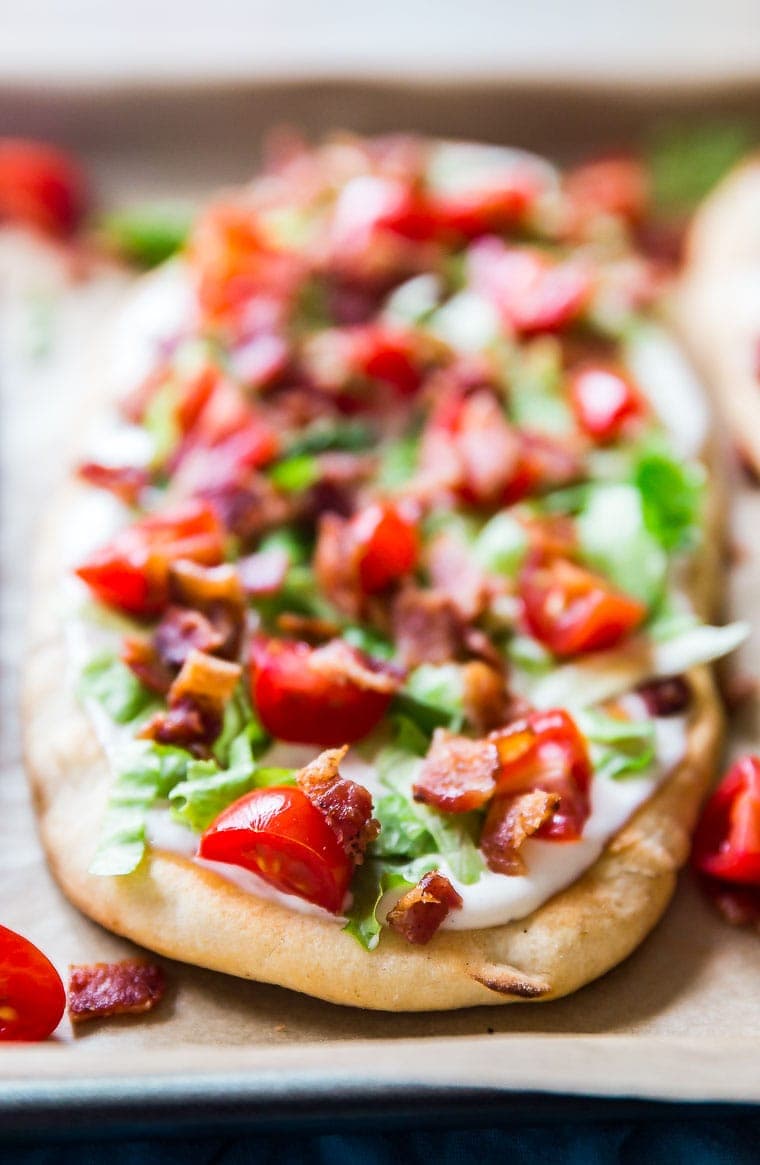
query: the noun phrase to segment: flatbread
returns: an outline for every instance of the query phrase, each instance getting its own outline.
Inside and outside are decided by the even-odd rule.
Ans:
[[[687,259],[676,304],[678,325],[687,345],[715,391],[718,407],[725,413],[737,447],[755,471],[760,473],[760,252],[760,156],[754,156],[730,173],[700,208],[691,225],[687,245]]]
[[[23,708],[26,759],[43,843],[54,874],[72,903],[103,926],[163,955],[211,969],[291,988],[335,1003],[388,1011],[444,1010],[477,1005],[553,999],[573,991],[606,972],[633,951],[658,921],[673,894],[677,871],[685,861],[698,808],[715,772],[722,735],[722,718],[710,673],[703,667],[691,673],[694,695],[686,753],[681,763],[608,846],[586,874],[531,915],[503,926],[471,931],[440,931],[426,947],[413,947],[392,931],[384,931],[378,949],[369,954],[332,922],[253,897],[212,872],[174,854],[150,851],[137,873],[112,879],[88,874],[111,782],[107,761],[68,676],[65,642],[57,601],[64,567],[61,532],[80,487],[72,487],[48,522],[35,575]],[[706,545],[713,548],[712,561],[702,559],[694,571],[698,604],[702,610],[715,594],[714,562],[720,524],[714,503]]]

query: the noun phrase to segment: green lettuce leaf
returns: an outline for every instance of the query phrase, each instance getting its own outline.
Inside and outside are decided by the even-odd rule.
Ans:
[[[641,496],[644,522],[647,529],[666,551],[672,551],[693,545],[698,536],[705,481],[704,470],[699,465],[676,461],[665,452],[654,449],[644,452],[638,459],[634,472],[634,482]]]
[[[400,889],[403,893],[414,886],[401,871],[384,863],[368,859],[357,869],[351,885],[352,903],[346,914],[348,920],[344,930],[351,935],[368,951],[375,950],[378,944],[382,925],[377,916],[377,908],[384,894],[390,889]]]
[[[108,245],[129,261],[148,268],[158,265],[180,250],[187,239],[193,218],[193,211],[188,207],[163,203],[148,203],[112,212],[102,222],[102,232]]]
[[[585,507],[576,521],[582,554],[588,564],[605,575],[622,591],[652,607],[661,596],[665,585],[668,562],[664,548],[647,525],[643,497],[634,485],[622,484],[599,484],[589,491]]]
[[[412,478],[417,466],[419,451],[419,436],[410,434],[388,443],[382,448],[378,477],[378,484],[383,489],[391,491],[400,487]]]
[[[476,562],[485,570],[513,577],[517,575],[525,555],[528,540],[524,526],[512,515],[506,511],[499,512],[485,524],[475,539],[472,548],[472,553]]]
[[[435,851],[435,842],[426,822],[422,820],[417,806],[399,792],[391,792],[379,798],[375,806],[374,814],[381,824],[381,832],[372,847],[373,854],[379,857],[410,860]]]
[[[91,660],[82,670],[78,688],[79,698],[96,700],[116,723],[125,724],[135,719],[156,703],[156,698],[113,653],[104,653]]]
[[[411,672],[404,686],[393,699],[392,711],[410,720],[424,733],[430,736],[436,727],[447,727],[454,731],[460,731],[465,722],[463,703],[464,689],[461,669],[455,664],[434,665],[423,664]]]
[[[597,710],[588,709],[576,716],[579,726],[591,744],[591,758],[596,775],[616,779],[640,774],[654,762],[656,754],[655,726],[651,720],[624,720],[607,715]]]
[[[300,492],[306,490],[318,480],[320,475],[319,463],[316,457],[308,453],[299,453],[281,460],[270,469],[268,475],[272,483],[279,489],[285,492]]]
[[[314,455],[330,451],[347,451],[358,452],[372,447],[377,439],[374,429],[364,422],[355,420],[324,420],[315,423],[288,441],[285,447],[285,451],[288,458],[307,455]]]
[[[193,760],[191,754],[185,750],[148,741],[133,741],[119,751],[113,764],[115,775],[97,849],[89,869],[90,873],[103,876],[122,876],[133,872],[141,863],[146,847],[146,823],[148,810],[155,802],[167,798],[175,786],[185,778],[188,766]]]

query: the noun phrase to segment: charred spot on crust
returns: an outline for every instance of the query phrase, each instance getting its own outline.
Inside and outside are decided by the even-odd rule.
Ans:
[[[551,985],[544,979],[522,975],[518,970],[507,965],[486,964],[478,968],[468,968],[470,977],[490,990],[502,995],[507,995],[526,1000],[539,999],[551,993]]]

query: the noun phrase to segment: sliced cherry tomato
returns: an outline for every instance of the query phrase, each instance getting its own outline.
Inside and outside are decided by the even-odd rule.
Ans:
[[[373,594],[382,591],[393,582],[414,570],[419,558],[420,547],[419,536],[414,522],[404,515],[399,507],[391,503],[377,502],[364,508],[351,521],[351,532],[358,546],[357,558],[360,584],[364,594]]]
[[[169,566],[174,560],[187,559],[206,565],[217,565],[223,558],[224,530],[213,508],[205,502],[192,500],[170,511],[152,515],[139,521],[118,534],[111,542],[97,550],[75,573],[85,582],[99,601],[135,616],[147,618],[157,615],[167,602]]]
[[[647,209],[649,200],[649,178],[645,167],[641,160],[631,156],[620,155],[596,159],[575,168],[568,173],[565,180],[565,189],[577,218],[584,220],[604,213],[621,217],[632,223],[638,223],[643,217]]]
[[[206,830],[199,843],[198,856],[209,860],[230,863],[250,870],[281,892],[298,896],[333,913],[340,911],[355,867],[323,815],[300,788],[275,786],[251,791],[225,809]]]
[[[502,765],[497,781],[496,795],[520,793],[537,789],[558,794],[561,801],[552,816],[536,833],[537,837],[555,840],[575,840],[581,836],[583,826],[590,812],[589,789],[592,771],[586,741],[571,716],[561,709],[534,712],[503,730],[492,733],[489,739],[495,743]]]
[[[748,755],[735,762],[707,803],[704,810],[694,838],[693,862],[700,871],[713,877],[743,885],[760,886],[760,756]]]
[[[22,139],[0,138],[0,220],[5,219],[31,226],[53,236],[67,236],[75,230],[83,216],[86,204],[86,184],[81,169],[69,155],[47,144]]]
[[[375,175],[359,175],[344,185],[335,204],[330,231],[331,247],[337,259],[363,255],[385,234],[396,235],[404,239],[420,241],[430,238],[435,228],[434,218],[411,184],[400,179]]]
[[[60,977],[52,964],[42,952],[28,940],[10,929],[0,926],[0,1041],[37,1041],[46,1039],[56,1028],[62,1017],[66,1000],[65,990]]]
[[[492,301],[507,324],[523,335],[560,331],[576,320],[585,308],[592,290],[592,279],[588,267],[577,260],[556,261],[537,249],[528,247],[509,247],[498,239],[489,237],[478,241],[468,251],[468,268],[473,289]]]
[[[290,302],[302,275],[302,261],[292,252],[278,251],[268,242],[251,208],[241,205],[221,203],[210,207],[197,223],[190,242],[189,255],[197,274],[198,301],[204,317],[213,323],[225,325],[239,323],[253,297],[263,296],[283,305]]]
[[[563,657],[612,647],[633,631],[644,619],[647,609],[642,603],[616,590],[603,578],[563,558],[543,559],[532,556],[527,562],[520,576],[520,589],[525,621],[530,632],[554,654]]]
[[[344,642],[336,640],[320,648],[313,648],[305,642],[258,638],[253,641],[251,649],[251,685],[253,702],[264,727],[275,737],[286,741],[333,747],[355,742],[368,734],[385,714],[398,682],[391,671]]]
[[[590,437],[601,443],[614,440],[634,422],[641,420],[647,413],[647,405],[641,393],[626,375],[619,369],[602,365],[588,365],[577,370],[570,376],[569,393],[572,408],[579,425]]]
[[[488,232],[500,231],[524,219],[540,195],[554,181],[551,169],[519,150],[465,143],[439,146],[436,152],[440,164],[441,154],[446,155],[446,183],[429,190],[427,196],[439,232],[473,237]]]

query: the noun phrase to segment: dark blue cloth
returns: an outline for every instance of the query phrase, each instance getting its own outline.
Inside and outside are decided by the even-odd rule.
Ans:
[[[506,1128],[323,1135],[314,1136],[297,1133],[236,1133],[230,1136],[101,1141],[38,1145],[0,1145],[0,1161],[21,1165],[172,1165],[444,1165],[570,1165],[757,1165],[760,1161],[760,1114],[703,1118],[696,1112],[679,1118],[626,1121],[600,1121],[541,1124],[512,1124]]]

